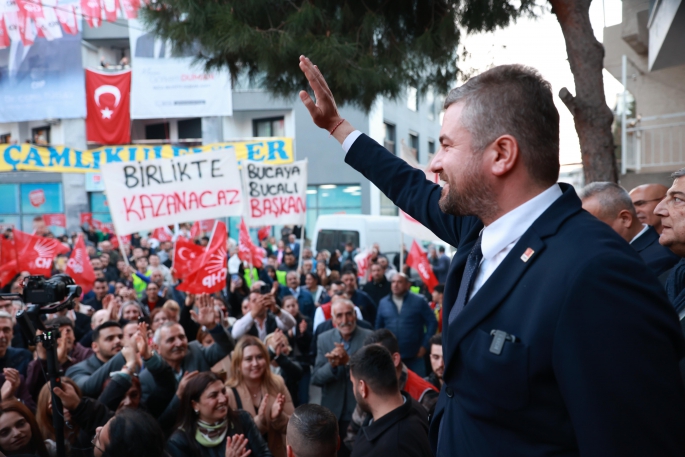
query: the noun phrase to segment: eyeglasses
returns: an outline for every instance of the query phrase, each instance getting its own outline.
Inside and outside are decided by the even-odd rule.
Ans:
[[[661,200],[666,197],[661,197],[659,198],[647,200],[640,200],[633,202],[633,204],[635,207],[639,207],[643,206],[648,203],[657,201],[661,201]]]
[[[98,447],[97,443],[99,443],[99,436],[101,432],[101,428],[94,436],[92,440],[91,439],[91,444],[92,444],[94,448],[98,449],[100,452],[104,454],[104,450],[99,447]]]

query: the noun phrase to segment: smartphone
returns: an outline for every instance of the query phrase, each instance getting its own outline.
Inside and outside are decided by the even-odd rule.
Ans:
[[[239,279],[239,275],[235,274],[234,273],[231,277],[232,282],[233,281],[237,281]]]
[[[138,317],[138,321],[139,325],[141,323],[145,323],[146,321],[145,317],[144,316],[140,316]]]
[[[271,292],[271,286],[267,285],[268,284],[263,284],[260,288],[259,293],[263,295],[270,294]]]

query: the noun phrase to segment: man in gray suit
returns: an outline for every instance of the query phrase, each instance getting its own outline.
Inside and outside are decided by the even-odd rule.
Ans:
[[[155,332],[154,338],[161,359],[153,359],[153,364],[158,362],[161,366],[146,364],[146,369],[140,375],[142,390],[142,399],[150,413],[158,419],[162,428],[168,431],[173,427],[183,389],[188,381],[199,372],[209,371],[211,367],[229,354],[235,346],[235,342],[222,326],[216,324],[217,315],[209,295],[204,294],[198,297],[198,309],[196,320],[198,324],[205,327],[214,340],[214,344],[205,348],[198,340],[189,343],[182,326],[174,321],[167,322]]]
[[[356,404],[348,366],[350,356],[362,347],[364,341],[372,332],[357,326],[355,309],[354,305],[350,300],[341,298],[333,302],[332,309],[332,320],[336,327],[323,333],[318,337],[316,362],[312,378],[312,384],[322,387],[322,405],[330,409],[337,417],[341,436],[346,431]],[[342,446],[340,452],[344,452],[348,450]]]

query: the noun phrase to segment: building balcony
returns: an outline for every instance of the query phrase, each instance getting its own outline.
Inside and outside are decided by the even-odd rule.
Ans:
[[[628,119],[626,123],[626,142],[622,152],[622,175],[631,170],[636,173],[665,172],[674,171],[685,166],[685,111],[663,115],[644,117],[639,116],[634,119]]]

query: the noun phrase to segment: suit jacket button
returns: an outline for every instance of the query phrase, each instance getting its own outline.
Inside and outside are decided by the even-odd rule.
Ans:
[[[448,398],[452,398],[454,395],[453,389],[451,387],[447,387],[446,390],[446,394]]]

